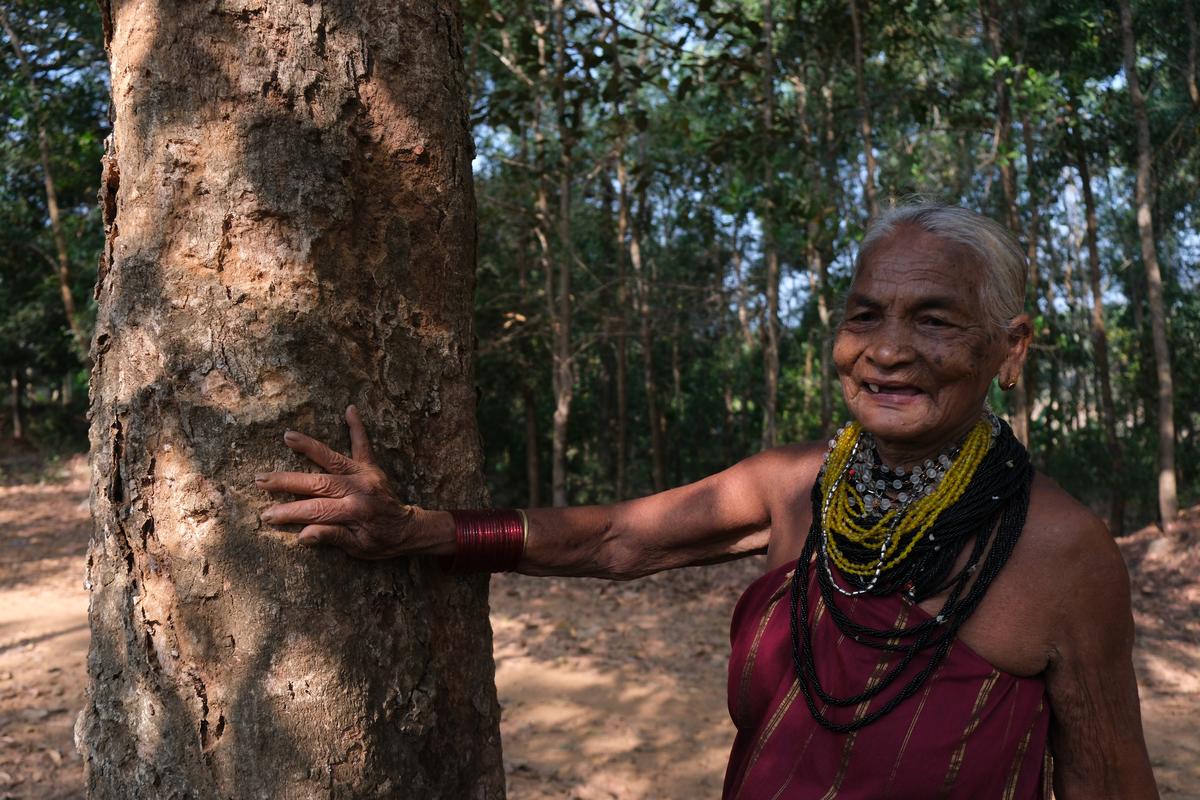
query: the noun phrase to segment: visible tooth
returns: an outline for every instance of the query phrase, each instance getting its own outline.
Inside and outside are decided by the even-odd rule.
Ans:
[[[879,393],[880,388],[877,384],[869,383],[867,385],[870,391],[874,393]]]

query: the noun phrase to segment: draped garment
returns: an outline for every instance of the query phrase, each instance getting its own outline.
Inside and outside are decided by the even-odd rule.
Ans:
[[[806,704],[793,667],[790,619],[790,586],[794,563],[770,571],[751,584],[737,603],[731,625],[732,652],[728,682],[728,707],[737,730],[724,782],[724,800],[923,800],[942,798],[1025,800],[1049,797],[1050,765],[1046,743],[1050,715],[1042,677],[1024,678],[1000,671],[957,639],[941,664],[916,693],[880,719],[855,732],[837,735],[816,723]],[[808,590],[815,667],[825,690],[835,697],[855,696],[884,677],[898,655],[860,645],[843,635],[830,616],[810,571]],[[923,609],[899,595],[846,598],[838,595],[838,606],[857,622],[879,630],[907,626],[930,618]],[[931,651],[924,651],[877,697],[853,707],[831,708],[815,698],[826,717],[844,724],[883,705],[924,665]]]

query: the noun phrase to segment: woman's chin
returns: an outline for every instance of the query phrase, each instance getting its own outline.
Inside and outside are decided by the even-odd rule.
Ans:
[[[872,434],[882,442],[915,442],[935,438],[934,434],[939,426],[937,419],[931,417],[929,408],[923,403],[907,403],[896,406],[869,402],[864,404],[857,404],[851,411],[864,430]]]

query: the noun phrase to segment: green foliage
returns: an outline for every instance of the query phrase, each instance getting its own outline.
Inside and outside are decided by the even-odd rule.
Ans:
[[[764,225],[779,243],[783,332],[778,425],[788,441],[822,437],[821,365],[833,334],[818,312],[817,265],[827,270],[826,303],[834,313],[865,225],[864,164],[848,5],[820,0],[775,5],[771,37],[773,128],[763,125],[765,18],[760,0],[572,5],[568,18],[567,89],[575,170],[571,176],[574,336],[579,350],[569,441],[574,502],[611,500],[616,481],[617,352],[625,347],[629,493],[650,491],[650,442],[643,363],[653,358],[653,387],[666,431],[670,483],[696,479],[758,449],[763,389]],[[1110,481],[1094,369],[1077,158],[1087,157],[1099,208],[1105,310],[1131,518],[1150,520],[1155,510],[1154,367],[1131,198],[1134,133],[1122,73],[1117,12],[1085,2],[1034,3],[1000,19],[1001,54],[992,54],[974,1],[910,2],[861,3],[865,90],[870,108],[880,197],[899,199],[918,194],[967,205],[1005,219],[999,168],[1017,173],[1016,212],[1025,242],[1037,208],[1038,284],[1030,305],[1039,339],[1029,378],[1035,387],[1032,447],[1042,466],[1077,495],[1102,509]],[[486,86],[477,130],[482,247],[480,382],[490,478],[498,500],[523,503],[528,497],[525,455],[534,446],[541,455],[543,490],[549,479],[551,308],[534,230],[554,230],[561,148],[554,126],[552,42],[546,5],[493,1],[468,21],[468,39],[476,41],[475,85]],[[1180,471],[1186,500],[1196,497],[1200,321],[1196,298],[1198,113],[1185,96],[1186,35],[1169,3],[1136,3],[1157,157],[1158,236],[1167,274],[1176,373]],[[628,166],[632,214],[652,293],[650,353],[637,335],[636,277],[626,261],[624,284],[617,270],[615,157]],[[997,75],[1011,100],[1013,128],[1007,147],[996,147]],[[517,374],[539,428],[528,437],[520,391],[491,392],[493,379],[511,387]],[[830,379],[832,418],[836,425],[844,413],[836,378]],[[533,198],[542,186],[551,218],[539,221]],[[504,309],[522,313],[519,336]]]
[[[618,488],[619,354],[625,352],[626,495],[652,490],[651,431],[662,430],[668,483],[692,480],[727,466],[759,448],[764,394],[765,231],[779,243],[782,335],[778,426],[785,440],[820,438],[845,415],[835,375],[824,375],[837,310],[866,221],[863,150],[852,31],[845,1],[775,2],[769,31],[762,0],[567,3],[560,65],[548,2],[471,0],[463,6],[478,157],[475,165],[480,237],[477,301],[479,416],[494,497],[500,504],[529,502],[529,455],[536,454],[541,501],[549,501],[553,331],[557,316],[549,281],[563,258],[571,262],[573,397],[567,456],[573,502],[610,501]],[[1132,197],[1135,135],[1122,70],[1116,9],[1078,0],[1027,3],[1000,19],[1001,52],[992,54],[975,0],[860,2],[864,83],[881,199],[923,194],[1006,217],[1000,167],[1016,172],[1019,232],[1026,242],[1037,211],[1037,291],[1029,300],[1038,335],[1032,369],[1034,457],[1072,492],[1101,508],[1110,480],[1094,370],[1078,161],[1087,158],[1097,196],[1106,321],[1131,520],[1148,521],[1154,514],[1154,367]],[[0,68],[0,378],[18,372],[27,383],[28,427],[42,441],[77,435],[87,373],[74,351],[52,263],[55,258],[36,131],[45,126],[68,244],[72,294],[89,331],[96,258],[103,236],[95,196],[108,115],[100,20],[92,0],[11,1],[4,5],[34,72],[25,75],[6,36]],[[1197,500],[1200,464],[1200,269],[1198,116],[1185,81],[1190,42],[1177,3],[1143,0],[1134,9],[1155,150],[1156,225],[1170,313],[1183,500]],[[1012,132],[1005,147],[997,142],[997,75],[1012,104]],[[626,167],[629,231],[617,241],[618,160]],[[558,212],[564,166],[571,210],[569,242],[560,241]],[[64,377],[75,400],[62,411]],[[773,102],[773,125],[764,122],[767,97]],[[642,271],[630,260],[635,236]]]
[[[4,13],[19,42],[24,61],[17,56],[16,43],[0,30],[0,176],[0,375],[6,388],[13,374],[20,373],[25,386],[27,436],[42,445],[80,447],[83,440],[83,412],[86,405],[86,374],[68,324],[57,272],[57,248],[51,230],[39,129],[45,130],[46,146],[66,244],[71,291],[81,326],[89,334],[94,318],[92,295],[97,259],[103,239],[96,201],[102,143],[108,129],[107,70],[103,55],[98,8],[90,1],[49,3],[6,2]],[[71,402],[63,404],[64,384]]]

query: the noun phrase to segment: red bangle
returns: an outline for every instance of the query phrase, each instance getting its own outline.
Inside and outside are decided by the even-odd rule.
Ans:
[[[442,560],[450,572],[480,571],[485,572],[515,571],[523,554],[527,532],[526,517],[522,511],[513,509],[499,510],[456,510],[450,511],[455,523],[456,550],[454,556]]]

